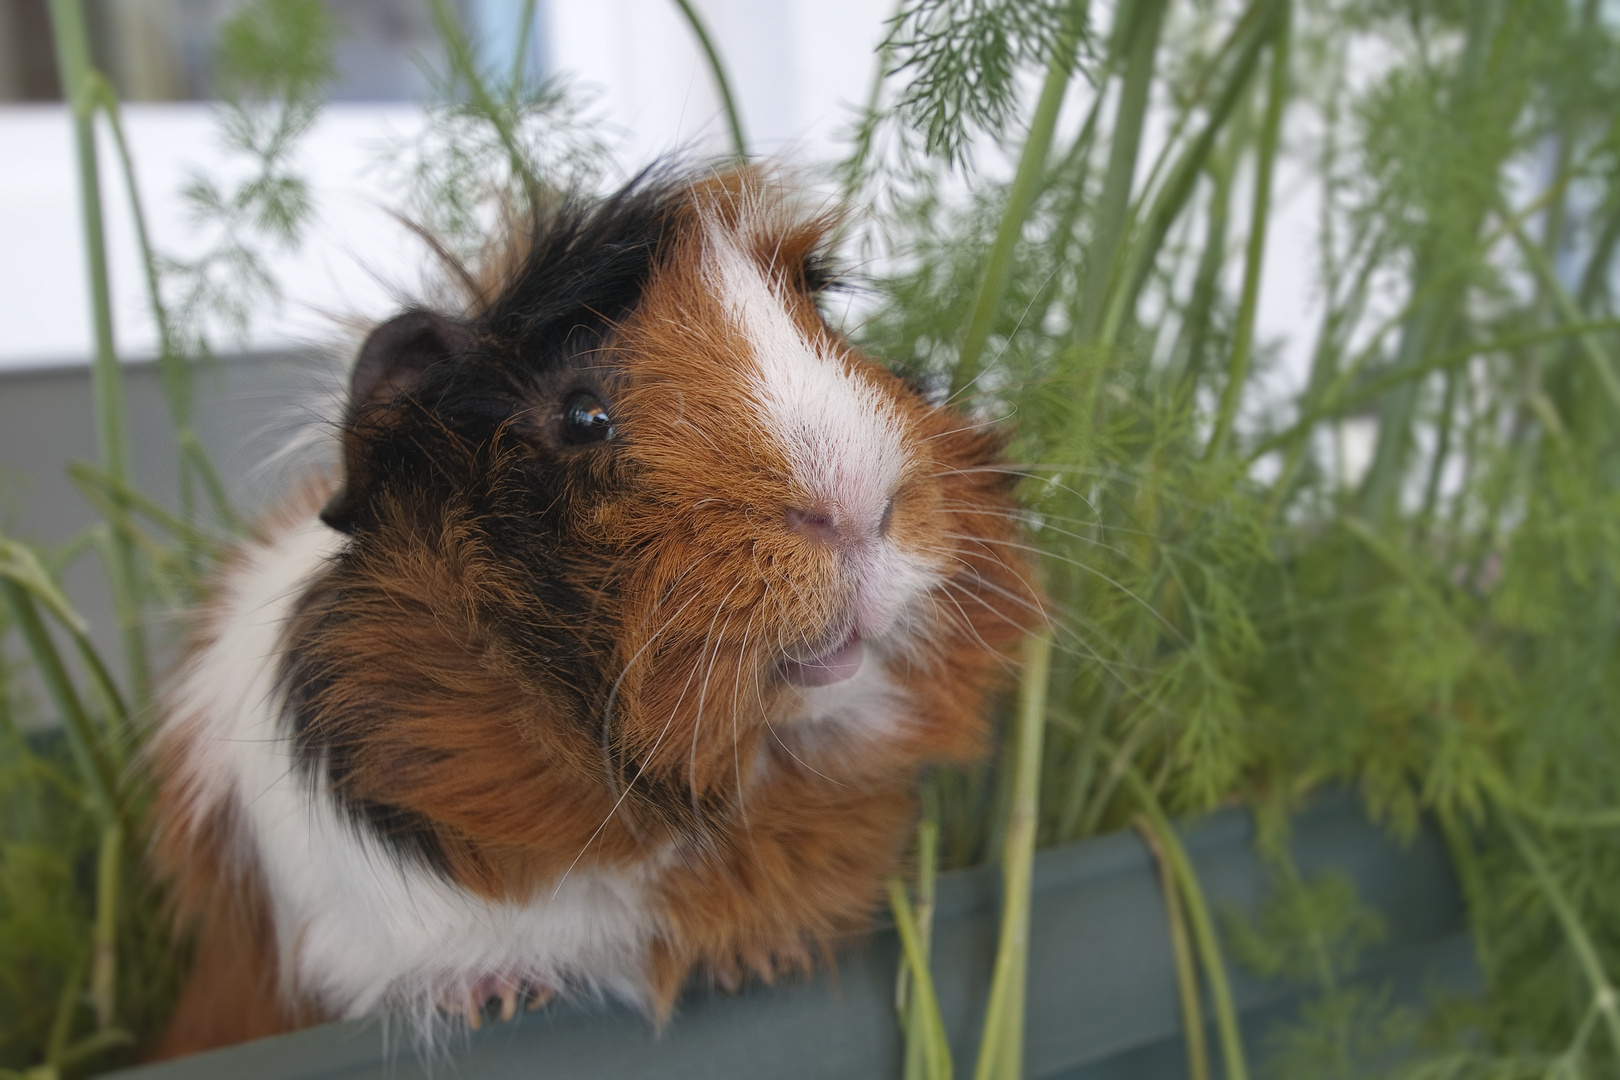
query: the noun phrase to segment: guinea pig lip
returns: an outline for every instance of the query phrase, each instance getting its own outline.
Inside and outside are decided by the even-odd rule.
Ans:
[[[846,681],[856,675],[863,665],[865,650],[859,631],[853,628],[831,649],[817,652],[807,658],[785,657],[779,666],[780,675],[789,684],[804,687],[826,686]]]

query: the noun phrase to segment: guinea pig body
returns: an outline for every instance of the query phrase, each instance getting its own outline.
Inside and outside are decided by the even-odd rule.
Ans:
[[[908,843],[918,771],[930,762],[971,760],[984,746],[984,704],[1040,602],[1022,558],[997,437],[858,354],[825,325],[816,305],[826,221],[806,217],[761,173],[743,170],[706,178],[654,177],[597,203],[565,203],[533,223],[459,316],[413,310],[374,331],[355,366],[339,482],[313,480],[224,565],[152,746],[159,787],[155,852],[196,941],[193,967],[162,1050],[172,1054],[380,1009],[404,1010],[427,1027],[440,1012],[565,992],[608,993],[663,1018],[693,972],[726,984],[808,966],[812,952],[866,925]]]

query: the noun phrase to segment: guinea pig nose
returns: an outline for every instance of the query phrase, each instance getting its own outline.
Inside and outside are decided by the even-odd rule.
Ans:
[[[840,531],[833,515],[822,508],[804,509],[789,507],[786,512],[787,521],[789,529],[828,545],[836,545],[840,539]]]

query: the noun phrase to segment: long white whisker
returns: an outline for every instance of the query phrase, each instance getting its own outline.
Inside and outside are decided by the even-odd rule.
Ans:
[[[701,818],[701,810],[697,802],[696,767],[697,746],[702,722],[708,684],[718,659],[719,642],[714,636],[715,625],[730,598],[747,579],[741,577],[717,606],[705,638],[704,649],[699,662],[701,666],[703,655],[710,655],[709,661],[700,690],[689,755],[689,781],[694,812]],[[721,637],[731,617],[727,615],[725,622],[721,624]],[[709,648],[711,641],[716,645],[711,655]]]
[[[983,545],[995,544],[1051,558],[1096,576],[1133,600],[1156,619],[1183,645],[1190,645],[1184,634],[1172,624],[1144,598],[1133,590],[1094,567],[1078,560],[1054,554],[1033,546],[1012,541],[952,533],[944,533],[950,538]]]

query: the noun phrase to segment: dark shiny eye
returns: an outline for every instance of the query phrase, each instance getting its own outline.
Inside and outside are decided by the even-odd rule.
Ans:
[[[612,421],[606,406],[593,394],[582,391],[570,396],[566,401],[564,413],[564,422],[567,438],[573,443],[583,443],[608,440],[612,433]]]

